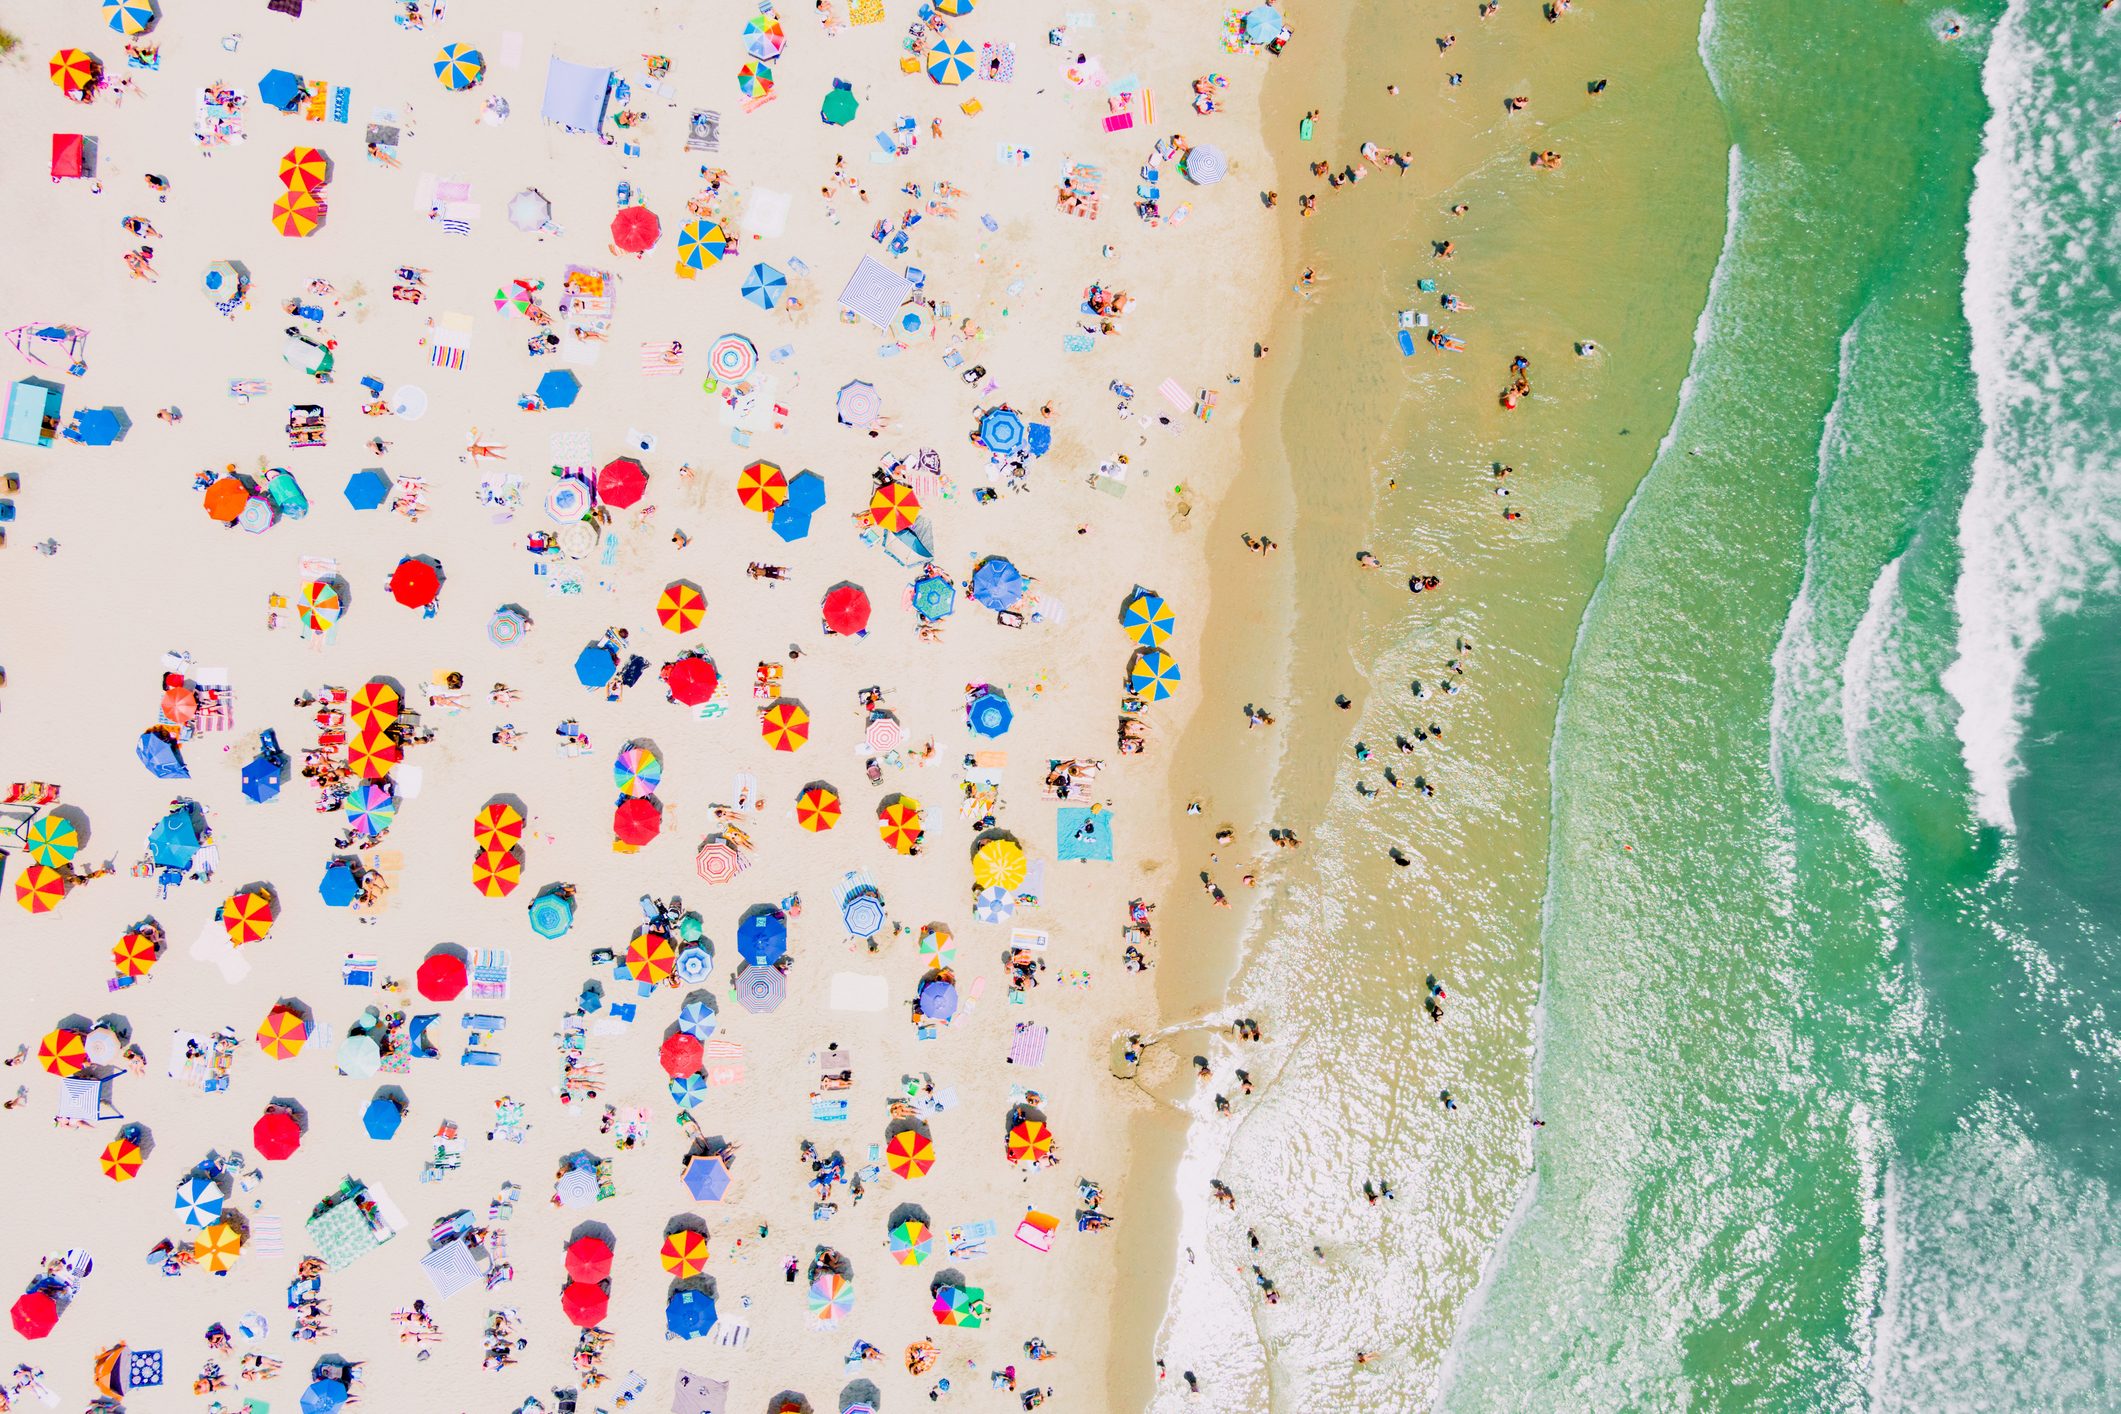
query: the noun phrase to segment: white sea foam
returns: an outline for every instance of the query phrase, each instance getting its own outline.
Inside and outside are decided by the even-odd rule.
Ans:
[[[1866,608],[1850,638],[1840,673],[1840,717],[1845,753],[1851,770],[1861,777],[1867,769],[1869,755],[1865,740],[1881,708],[1893,707],[1902,698],[1892,689],[1896,666],[1890,650],[1905,612],[1898,596],[1905,551],[1883,566],[1868,596]]]

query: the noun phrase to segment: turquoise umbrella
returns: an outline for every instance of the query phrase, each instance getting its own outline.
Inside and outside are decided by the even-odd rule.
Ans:
[[[540,894],[532,900],[529,906],[529,917],[531,929],[541,937],[555,939],[565,935],[571,927],[574,911],[571,899],[563,893],[549,891]]]
[[[705,1100],[708,1086],[704,1074],[697,1071],[668,1080],[668,1088],[672,1101],[681,1108],[696,1106]]]
[[[964,41],[944,39],[929,50],[925,70],[934,82],[944,85],[955,85],[973,76],[972,47]]]

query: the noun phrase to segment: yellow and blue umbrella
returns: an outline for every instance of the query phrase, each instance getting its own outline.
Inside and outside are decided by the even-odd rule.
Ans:
[[[1165,700],[1173,695],[1182,676],[1176,661],[1160,649],[1145,649],[1137,653],[1129,675],[1129,688],[1136,694],[1146,694],[1150,701]]]
[[[484,76],[485,65],[482,53],[462,43],[453,42],[442,49],[434,62],[434,72],[444,86],[454,91],[466,90],[478,84]]]
[[[1137,590],[1124,604],[1121,617],[1122,626],[1135,643],[1145,648],[1157,648],[1166,642],[1175,627],[1175,615],[1161,595],[1145,590]]]
[[[20,836],[31,859],[37,864],[56,869],[72,860],[83,844],[77,827],[63,816],[47,814],[35,820],[21,831]]]
[[[121,35],[129,37],[145,33],[152,28],[159,18],[150,0],[104,0],[102,11],[109,28]]]
[[[929,50],[926,63],[926,73],[934,82],[944,85],[956,85],[974,75],[973,49],[966,41],[944,39]]]
[[[726,231],[719,222],[696,220],[685,225],[679,232],[677,244],[677,267],[680,272],[702,270],[720,262],[729,249],[731,243]]]

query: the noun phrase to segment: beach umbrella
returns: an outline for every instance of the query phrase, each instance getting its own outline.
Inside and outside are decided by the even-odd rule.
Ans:
[[[57,868],[73,859],[82,846],[82,840],[77,826],[65,816],[46,813],[18,831],[18,836],[30,858],[37,864]]]
[[[858,586],[844,581],[828,589],[821,602],[821,614],[825,632],[851,636],[865,632],[870,614],[870,602],[865,592]]]
[[[394,822],[397,804],[393,789],[385,781],[371,780],[355,788],[346,803],[347,826],[356,835],[379,836],[386,832]]]
[[[619,841],[637,847],[650,843],[660,832],[662,821],[660,808],[653,797],[636,797],[623,800],[615,810],[613,818],[613,831]]]
[[[1005,1146],[1006,1156],[1011,1163],[1037,1162],[1050,1154],[1053,1144],[1053,1137],[1049,1128],[1042,1120],[1025,1119],[1020,1121],[1009,1131]]]
[[[652,796],[661,781],[663,766],[661,757],[653,747],[644,743],[637,743],[624,748],[614,761],[614,781],[621,794],[627,797]]]
[[[717,1025],[717,1014],[712,1005],[702,994],[697,994],[681,1006],[676,1023],[680,1030],[704,1040],[712,1035]],[[704,954],[704,949],[689,950]]]
[[[719,337],[709,349],[708,360],[714,378],[724,382],[737,382],[747,376],[757,364],[757,347],[748,339],[738,334],[730,333]]]
[[[329,157],[314,147],[296,146],[283,155],[278,168],[279,179],[287,189],[299,192],[313,192],[325,185],[330,179]]]
[[[530,287],[519,281],[513,285],[497,287],[492,298],[495,310],[516,315],[528,316],[534,305]]]
[[[803,829],[814,833],[820,833],[831,830],[839,819],[842,809],[840,796],[834,788],[819,782],[806,787],[798,797],[796,804],[796,818]]]
[[[603,642],[585,646],[575,661],[574,668],[578,681],[586,688],[601,689],[608,683],[617,667],[616,653]]]
[[[383,505],[394,488],[394,482],[388,474],[379,469],[364,469],[353,474],[349,479],[344,490],[345,499],[354,510],[373,510]]]
[[[1009,730],[1013,720],[1013,710],[1006,697],[1000,692],[990,688],[977,696],[968,706],[968,726],[977,735],[988,738],[999,738]]]
[[[608,1293],[600,1286],[580,1281],[570,1282],[561,1295],[562,1312],[571,1323],[580,1328],[596,1327],[607,1315],[609,1304]]]
[[[487,803],[474,815],[473,832],[475,842],[481,850],[511,850],[521,842],[525,825],[523,814],[511,802],[496,799]]]
[[[517,229],[527,232],[537,232],[549,224],[552,213],[551,202],[540,192],[533,188],[520,191],[510,198],[507,208],[508,219]]]
[[[573,917],[573,904],[566,895],[556,892],[543,892],[532,900],[528,911],[530,926],[535,934],[548,939],[557,939],[570,930]]]
[[[706,1334],[714,1327],[717,1317],[715,1303],[706,1293],[695,1288],[685,1288],[672,1293],[666,1304],[666,1331],[677,1338],[689,1340]]]
[[[700,877],[711,885],[725,883],[732,879],[746,867],[743,857],[736,847],[724,836],[719,834],[706,838],[696,856],[696,869]]]
[[[738,73],[738,85],[741,93],[747,97],[762,97],[771,93],[774,86],[774,76],[770,65],[759,61],[751,61],[740,66]]]
[[[289,71],[275,68],[262,77],[258,86],[259,100],[269,108],[282,111],[291,110],[303,97],[306,86],[302,77]]]
[[[998,612],[1008,611],[1021,601],[1026,590],[1026,582],[1020,570],[1007,557],[989,556],[975,567],[970,590],[976,602]]]
[[[920,929],[918,941],[918,953],[923,960],[937,967],[947,967],[955,961],[955,949],[952,931],[947,927],[939,924],[931,924]]]
[[[275,1005],[263,1019],[256,1034],[257,1044],[268,1057],[275,1060],[291,1059],[301,1052],[310,1034],[309,1026],[300,1013],[284,1005]]]
[[[681,227],[677,242],[677,268],[680,273],[703,270],[720,262],[733,243],[725,229],[718,221],[695,220]]]
[[[776,268],[763,263],[753,264],[744,278],[740,290],[744,298],[762,308],[770,310],[776,307],[786,292],[787,277]]]
[[[1002,923],[1012,916],[1015,910],[1014,900],[1009,890],[997,885],[991,885],[980,890],[975,896],[974,906],[975,916],[979,921],[989,923]]]
[[[756,59],[771,60],[779,57],[785,44],[785,34],[778,16],[768,13],[755,16],[746,22],[741,35],[746,52]]]
[[[827,92],[821,104],[820,115],[822,120],[829,125],[842,126],[851,123],[858,112],[859,104],[851,90],[837,87]]]
[[[634,982],[650,985],[659,985],[673,979],[675,975],[676,947],[666,935],[651,930],[631,940],[624,957],[625,967]],[[685,1069],[698,1069],[696,1062]]]
[[[687,580],[674,580],[667,585],[658,599],[655,612],[658,622],[672,633],[682,635],[697,631],[703,622],[707,602],[699,586]]]
[[[11,1320],[14,1330],[28,1340],[44,1339],[55,1326],[61,1312],[56,1300],[49,1290],[39,1289],[26,1292],[15,1300],[11,1308]]]
[[[924,619],[939,620],[954,612],[956,601],[956,587],[949,577],[938,572],[928,572],[913,584],[913,605],[917,614]]]
[[[681,1109],[689,1109],[705,1102],[708,1086],[704,1074],[697,1071],[670,1078],[667,1083],[667,1090],[674,1104]]]
[[[852,891],[842,902],[843,923],[851,934],[861,937],[872,937],[881,930],[886,919],[883,901],[872,885]]]
[[[646,491],[648,479],[645,469],[637,459],[630,457],[620,457],[606,464],[597,475],[597,491],[599,499],[605,504],[623,509],[631,507],[638,503]]]
[[[660,218],[646,206],[635,205],[620,209],[614,217],[610,227],[613,243],[621,251],[632,254],[643,254],[654,246],[660,236]]]
[[[253,1144],[266,1159],[278,1161],[291,1157],[300,1147],[302,1136],[298,1122],[293,1114],[283,1109],[267,1109],[253,1125]]]
[[[145,0],[104,0],[102,8],[104,19],[109,28],[122,36],[131,37],[145,33],[156,24],[158,16],[153,5]]]
[[[404,1111],[393,1097],[383,1094],[379,1094],[372,1098],[363,1113],[363,1128],[370,1138],[379,1141],[387,1141],[395,1136],[403,1122]]]
[[[594,1283],[601,1282],[612,1275],[614,1253],[610,1245],[596,1235],[585,1235],[573,1241],[565,1250],[563,1261],[565,1270],[570,1279],[577,1282]]]
[[[300,1414],[336,1414],[348,1403],[348,1393],[343,1383],[318,1378],[308,1386],[300,1397]]]
[[[129,929],[112,948],[114,970],[121,976],[135,978],[147,976],[160,959],[156,941],[143,932]]]
[[[224,1193],[216,1183],[202,1176],[193,1176],[178,1184],[175,1196],[175,1210],[187,1227],[203,1228],[220,1218],[226,1200]]]
[[[202,289],[215,300],[231,299],[239,293],[244,283],[240,272],[235,265],[227,261],[213,261],[208,264],[202,278]]]
[[[788,543],[807,538],[814,513],[825,505],[826,495],[823,478],[806,469],[787,479],[786,500],[771,515],[771,527],[777,536]]]
[[[172,808],[151,829],[148,840],[149,857],[152,863],[164,869],[185,869],[191,865],[201,845],[199,829],[200,821],[194,806],[187,803]]]
[[[99,1158],[99,1164],[104,1175],[116,1182],[126,1182],[137,1176],[145,1163],[145,1154],[139,1145],[130,1139],[121,1137],[110,1142],[103,1150]]]
[[[1189,180],[1198,186],[1211,185],[1223,179],[1228,173],[1227,158],[1217,146],[1203,144],[1195,146],[1188,151],[1182,161],[1182,169]]]
[[[853,1305],[853,1284],[837,1273],[827,1272],[820,1274],[810,1285],[807,1300],[811,1315],[822,1323],[831,1323],[852,1313]]]
[[[1175,626],[1175,615],[1161,596],[1146,590],[1138,590],[1122,605],[1121,626],[1137,645],[1147,648],[1159,647],[1168,640]]]
[[[748,913],[740,921],[738,931],[738,948],[740,957],[747,963],[758,965],[772,965],[788,952],[788,936],[785,915],[775,910]]]
[[[717,671],[711,659],[702,654],[689,654],[675,660],[665,668],[663,678],[670,695],[681,704],[695,707],[708,702],[713,696],[719,681]]]
[[[466,962],[454,952],[433,952],[423,960],[416,971],[416,986],[421,996],[431,1001],[448,1002],[462,994],[470,982]]]
[[[934,1166],[936,1155],[932,1140],[920,1128],[907,1128],[894,1133],[888,1138],[885,1148],[885,1162],[890,1171],[902,1178],[913,1179],[924,1176]]]
[[[433,65],[435,74],[445,87],[453,91],[467,90],[480,82],[484,75],[485,65],[481,52],[461,42],[451,42],[438,53]]]
[[[920,990],[917,1001],[918,1008],[923,1017],[946,1022],[954,1016],[958,1008],[959,999],[955,985],[946,980],[938,979],[927,983]]]
[[[689,1159],[683,1174],[683,1183],[689,1194],[699,1202],[719,1202],[728,1189],[731,1177],[727,1164],[719,1155],[699,1155]]]
[[[348,766],[358,775],[367,780],[379,781],[387,778],[391,769],[402,761],[402,749],[386,735],[379,733],[361,733],[348,746]]]
[[[920,517],[921,505],[911,487],[898,482],[890,482],[874,491],[869,506],[869,514],[873,522],[885,531],[903,531],[912,529]]]
[[[836,408],[838,420],[841,424],[859,428],[868,428],[875,424],[881,412],[881,400],[873,384],[860,380],[853,380],[844,385],[837,394]]]
[[[1245,40],[1254,44],[1265,44],[1277,37],[1285,25],[1282,14],[1272,5],[1260,5],[1246,14],[1242,22]]]
[[[264,939],[273,925],[276,909],[272,896],[264,890],[243,890],[231,896],[222,906],[221,922],[231,942],[237,946]]]
[[[337,624],[343,614],[343,601],[337,586],[325,580],[311,580],[304,585],[298,596],[296,606],[304,632],[313,634],[327,632]]]
[[[702,1043],[698,1038],[679,1032],[665,1038],[659,1049],[658,1060],[665,1074],[673,1079],[697,1073],[701,1070],[704,1058]]]
[[[748,966],[740,969],[736,981],[738,1000],[746,1011],[756,1014],[765,1014],[776,1010],[786,998],[786,984],[784,975],[775,967]]]
[[[937,0],[934,7],[938,14],[953,17],[960,17],[972,13],[975,7],[975,0]]]
[[[240,784],[243,795],[255,803],[268,803],[277,798],[282,786],[286,762],[283,757],[262,751],[244,766],[240,774]]]
[[[879,833],[884,842],[900,855],[910,855],[918,848],[924,828],[919,802],[909,797],[898,797],[886,802],[878,811]]]
[[[268,497],[261,495],[250,495],[237,519],[238,526],[248,534],[262,534],[277,521],[277,510]],[[299,360],[306,371],[315,371],[322,364],[322,351],[304,340],[290,340],[289,349],[303,352],[303,358]],[[310,360],[310,354],[316,355],[315,361]]]
[[[1165,700],[1173,695],[1182,677],[1178,664],[1163,649],[1145,649],[1138,651],[1129,672],[1128,684],[1130,691],[1154,701]]]
[[[810,716],[800,702],[784,698],[770,705],[760,716],[762,738],[772,751],[793,752],[806,743],[810,734]]]
[[[475,888],[483,897],[493,898],[505,897],[519,887],[524,862],[522,852],[515,849],[486,849],[476,852],[472,868],[472,881]]]
[[[58,1028],[46,1034],[40,1041],[37,1052],[39,1065],[47,1072],[63,1078],[79,1074],[89,1063],[84,1033],[72,1029]]]
[[[49,62],[49,73],[54,84],[68,94],[80,92],[93,85],[100,66],[96,58],[83,50],[69,47],[56,51]]]
[[[373,679],[356,689],[349,699],[349,715],[357,730],[366,733],[382,732],[396,722],[403,710],[403,699],[397,688],[385,680]]]
[[[680,1229],[665,1236],[659,1256],[664,1270],[675,1278],[683,1279],[699,1275],[703,1272],[709,1259],[708,1243],[705,1234],[689,1229]]]
[[[978,429],[981,443],[991,452],[1006,456],[1016,453],[1025,446],[1027,430],[1023,417],[1012,408],[998,407],[990,410],[982,416]]]
[[[375,1074],[381,1065],[380,1048],[374,1038],[365,1034],[355,1034],[348,1037],[341,1045],[336,1058],[336,1064],[341,1071],[356,1078],[366,1078]]]
[[[487,626],[488,641],[499,647],[510,647],[519,641],[528,628],[529,620],[521,610],[512,606],[501,606],[490,616]]]
[[[326,208],[321,198],[312,191],[302,190],[288,190],[273,201],[270,220],[276,232],[289,237],[307,237],[319,229],[325,218]]]
[[[973,50],[968,42],[944,38],[937,42],[927,53],[925,67],[927,75],[935,82],[942,85],[956,85],[974,75]]]
[[[888,1239],[890,1252],[901,1266],[918,1266],[932,1254],[934,1240],[933,1233],[925,1222],[909,1219],[891,1228]]]
[[[566,409],[576,403],[580,390],[580,380],[572,370],[555,369],[543,374],[536,387],[537,399],[550,409]]]
[[[409,608],[421,608],[434,601],[440,589],[440,577],[436,566],[426,560],[408,557],[400,561],[394,570],[389,582],[390,592],[396,601]]]
[[[1021,847],[1015,840],[996,836],[981,843],[974,852],[972,862],[974,881],[981,888],[1017,889],[1024,882],[1027,872],[1026,858]]]
[[[224,475],[215,479],[207,488],[202,499],[203,506],[210,518],[225,524],[236,524],[250,498],[249,490],[241,480],[231,475]]]
[[[203,1231],[195,1241],[193,1251],[194,1260],[209,1274],[219,1274],[231,1270],[242,1251],[243,1242],[241,1232],[231,1223],[217,1222]]]
[[[982,1289],[951,1286],[943,1288],[935,1297],[932,1310],[938,1324],[966,1328],[977,1328],[982,1325],[985,1312]]]
[[[740,474],[737,485],[740,503],[748,510],[770,512],[781,506],[788,498],[787,478],[780,467],[774,463],[761,461],[746,466]]]

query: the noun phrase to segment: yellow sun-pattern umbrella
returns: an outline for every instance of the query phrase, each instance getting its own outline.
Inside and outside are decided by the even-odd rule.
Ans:
[[[910,486],[896,482],[891,482],[876,490],[869,504],[869,513],[873,522],[884,531],[897,532],[912,529],[920,518],[921,504]]]
[[[668,936],[649,931],[634,939],[625,953],[625,965],[634,981],[651,985],[659,985],[675,976],[676,950]]]
[[[387,778],[392,768],[402,760],[402,749],[381,732],[371,734],[360,734],[349,745],[349,767],[364,779],[379,781]]]
[[[240,1232],[232,1223],[216,1223],[202,1231],[195,1242],[193,1253],[195,1259],[210,1274],[218,1274],[232,1269],[242,1250],[243,1242]]]
[[[505,801],[494,801],[481,808],[474,819],[474,839],[481,850],[506,850],[514,848],[522,839],[525,822],[521,812]]]
[[[524,862],[519,852],[512,850],[481,850],[475,857],[472,873],[474,886],[482,896],[490,898],[504,897],[513,892],[520,882]]]
[[[65,92],[70,94],[84,90],[94,81],[98,62],[92,55],[78,48],[65,48],[56,52],[50,61],[49,70],[52,81]]]
[[[222,917],[224,928],[232,943],[238,946],[263,939],[269,933],[274,921],[274,906],[270,895],[260,890],[246,890],[233,895],[223,904]]]
[[[299,192],[313,192],[324,186],[329,178],[329,159],[324,153],[314,147],[298,146],[283,154],[278,171],[279,178],[289,190]]]
[[[349,714],[355,726],[363,735],[379,733],[398,720],[403,706],[400,694],[391,684],[381,680],[371,680],[354,691],[349,704]]]
[[[1026,1119],[1020,1122],[1010,1130],[1006,1144],[1006,1153],[1009,1161],[1016,1163],[1035,1162],[1045,1158],[1051,1151],[1054,1141],[1051,1131],[1043,1121]]]
[[[307,237],[320,228],[326,213],[324,202],[314,192],[291,190],[284,193],[274,201],[271,214],[273,228],[284,236]]]
[[[773,751],[793,752],[807,742],[810,734],[810,716],[801,704],[787,698],[774,703],[760,717],[762,738]]]
[[[666,1236],[660,1252],[661,1263],[666,1272],[679,1279],[696,1276],[705,1270],[709,1257],[708,1243],[704,1234],[687,1229],[681,1229]]]
[[[38,1045],[37,1058],[41,1067],[51,1074],[64,1078],[78,1074],[88,1063],[84,1036],[81,1032],[62,1028],[53,1031],[44,1036]]]
[[[769,514],[780,507],[788,498],[787,479],[781,468],[774,463],[762,461],[749,464],[740,474],[737,487],[740,503],[746,509]]]
[[[903,797],[884,805],[878,812],[879,834],[883,841],[899,854],[911,854],[918,845],[924,828],[919,802],[909,797]]]
[[[130,1139],[120,1138],[110,1142],[101,1153],[99,1163],[103,1174],[115,1182],[125,1182],[137,1176],[145,1161],[145,1154],[139,1145]]]
[[[285,1006],[275,1006],[263,1020],[256,1035],[257,1044],[273,1060],[290,1059],[300,1053],[309,1036],[309,1027],[300,1014]]]
[[[935,1164],[936,1154],[932,1140],[918,1129],[907,1129],[892,1135],[887,1142],[885,1152],[886,1164],[892,1173],[905,1178],[918,1178],[928,1172]]]
[[[56,870],[41,864],[29,864],[19,873],[16,880],[16,899],[23,909],[33,914],[50,912],[65,898],[71,886],[68,877]]]
[[[663,591],[656,606],[656,615],[659,623],[673,633],[682,635],[696,631],[702,625],[706,608],[705,597],[698,587],[687,580],[672,581]]]
[[[1024,882],[1027,874],[1026,858],[1019,844],[1011,840],[997,838],[986,841],[974,853],[972,863],[975,883],[982,888],[996,887],[1013,891]]]
[[[112,954],[114,969],[123,977],[142,977],[148,975],[158,960],[156,944],[152,939],[137,931],[127,931],[113,948]]]
[[[796,803],[797,822],[806,830],[815,833],[831,830],[838,821],[842,809],[840,796],[834,788],[821,784],[815,784],[803,790]]]

